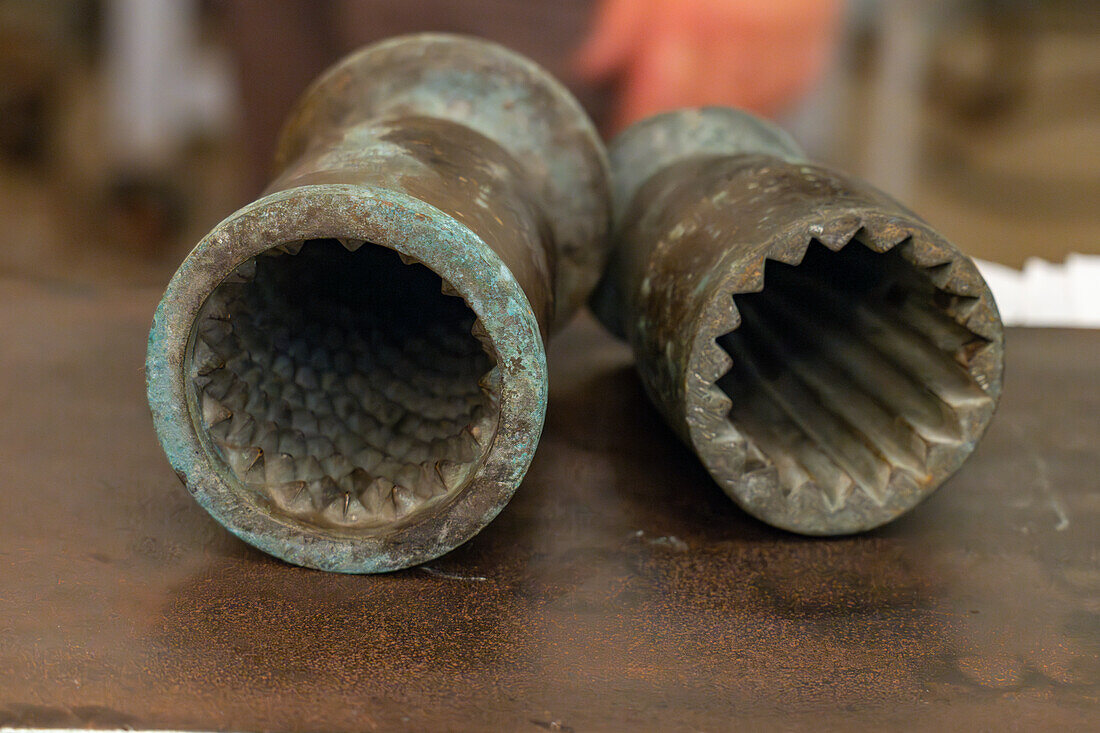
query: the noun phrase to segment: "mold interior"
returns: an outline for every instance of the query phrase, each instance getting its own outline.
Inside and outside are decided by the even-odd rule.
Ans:
[[[485,455],[496,429],[498,410],[497,372],[489,340],[474,313],[452,288],[426,267],[381,246],[346,240],[311,240],[284,245],[244,263],[209,296],[196,322],[188,369],[193,385],[196,422],[231,473],[273,511],[311,525],[348,531],[376,529],[396,522],[459,489]]]
[[[733,360],[733,367],[717,384],[733,401],[729,418],[749,441],[749,466],[775,465],[782,489],[788,493],[810,488],[823,492],[827,507],[838,508],[858,489],[880,506],[898,481],[919,486],[930,484],[970,436],[969,412],[991,401],[966,368],[966,358],[987,342],[958,323],[950,314],[964,312],[977,301],[939,291],[925,271],[907,262],[896,249],[881,254],[854,240],[836,253],[814,240],[799,266],[767,260],[763,291],[733,296],[742,319],[737,329],[717,339]]]

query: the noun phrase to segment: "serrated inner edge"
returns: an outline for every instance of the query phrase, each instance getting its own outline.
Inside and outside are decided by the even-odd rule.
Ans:
[[[908,240],[891,249],[862,229],[832,249],[812,238],[803,255],[764,262],[761,291],[733,294],[735,327],[714,340],[725,353],[714,359],[725,371],[711,385],[729,399],[715,400],[728,409],[726,437],[743,437],[743,464],[736,480],[746,487],[756,475],[778,484],[788,505],[810,501],[825,515],[843,510],[859,497],[858,505],[912,504],[900,494],[916,499],[954,470],[969,451],[992,412],[994,401],[971,363],[991,342],[962,325],[977,307],[979,298],[952,292],[946,278],[953,261],[918,266],[901,254]]]
[[[310,526],[348,533],[375,532],[406,520],[460,491],[483,460],[496,434],[499,414],[499,375],[489,335],[455,288],[419,262],[384,247],[359,241],[327,239],[285,243],[243,263],[211,293],[198,315],[185,368],[193,390],[195,422],[239,489],[250,493],[271,512]]]

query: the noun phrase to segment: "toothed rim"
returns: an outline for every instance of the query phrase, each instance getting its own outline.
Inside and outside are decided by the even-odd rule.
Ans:
[[[434,559],[471,538],[494,518],[514,494],[533,457],[545,418],[547,374],[542,338],[531,305],[508,268],[483,241],[462,224],[422,201],[391,191],[364,186],[316,185],[286,190],[264,197],[227,218],[199,243],[178,269],[157,309],[150,334],[146,366],[148,395],[158,436],[173,468],[200,504],[224,526],[245,541],[288,562],[324,570],[355,573],[390,571]],[[241,265],[257,255],[286,243],[313,239],[355,239],[390,248],[423,264],[458,291],[487,332],[495,350],[500,377],[498,425],[494,440],[470,479],[443,502],[380,535],[351,536],[305,527],[262,506],[250,492],[234,485],[236,478],[196,428],[186,369],[194,322],[209,294]]]
[[[873,210],[854,212],[849,209],[831,218],[826,210],[815,223],[800,222],[776,236],[767,253],[753,266],[725,267],[698,319],[685,378],[685,415],[690,442],[714,479],[746,511],[769,524],[801,534],[834,535],[854,533],[880,526],[907,512],[930,495],[962,465],[984,433],[999,401],[1003,375],[1003,328],[992,293],[972,262],[944,239],[917,220],[885,215]],[[895,249],[908,263],[925,271],[937,290],[966,299],[966,307],[950,315],[954,321],[986,341],[969,356],[967,372],[990,399],[989,406],[967,412],[963,421],[963,441],[943,450],[950,457],[920,485],[892,470],[882,504],[871,499],[865,492],[855,491],[838,506],[829,506],[823,492],[798,491],[796,507],[780,485],[774,464],[768,459],[746,471],[749,441],[729,419],[732,402],[716,383],[733,367],[732,357],[716,342],[718,338],[739,328],[741,319],[733,296],[761,291],[765,286],[765,263],[770,260],[799,265],[814,239],[835,252],[847,246],[862,246],[881,254]],[[900,486],[903,479],[911,485]]]

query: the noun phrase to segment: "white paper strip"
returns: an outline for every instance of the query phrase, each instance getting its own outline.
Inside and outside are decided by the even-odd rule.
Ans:
[[[1062,265],[1036,258],[1028,258],[1022,271],[999,264],[980,260],[975,263],[992,290],[1005,325],[1023,326],[1100,328],[1100,255],[1070,254]]]

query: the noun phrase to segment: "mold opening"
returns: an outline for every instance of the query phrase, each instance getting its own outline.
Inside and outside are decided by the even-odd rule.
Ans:
[[[952,314],[968,312],[978,301],[938,290],[928,272],[908,262],[896,248],[880,254],[856,239],[836,252],[813,240],[799,266],[767,260],[763,291],[733,296],[742,319],[738,328],[716,340],[733,360],[732,369],[717,382],[733,403],[729,418],[749,441],[749,464],[775,466],[782,489],[789,494],[810,485],[823,492],[826,505],[838,510],[857,488],[879,506],[886,502],[892,482],[903,481],[911,487],[931,487],[951,471],[959,451],[964,451],[976,424],[972,411],[987,409],[992,401],[968,370],[968,361],[986,341],[958,323]]]
[[[368,531],[392,524],[458,490],[468,480],[489,448],[497,426],[499,395],[492,345],[476,316],[454,289],[428,268],[385,247],[356,241],[324,239],[286,244],[248,260],[210,294],[196,320],[187,368],[194,391],[195,421],[231,474],[273,511],[311,525],[348,531]]]

